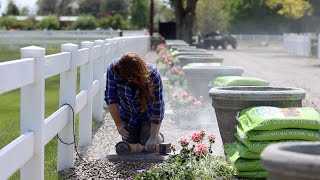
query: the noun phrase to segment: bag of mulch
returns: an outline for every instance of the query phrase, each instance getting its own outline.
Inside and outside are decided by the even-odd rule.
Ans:
[[[319,130],[299,129],[287,129],[271,130],[267,131],[261,130],[254,130],[247,132],[245,132],[240,124],[237,127],[237,133],[241,139],[247,139],[253,141],[260,141],[281,140],[298,140],[315,141],[319,141],[320,139],[320,132]]]
[[[248,132],[252,130],[275,130],[279,129],[290,128],[309,129],[320,130],[320,116],[318,112],[314,108],[310,107],[301,107],[285,108],[281,108],[265,106],[261,106],[255,107],[248,108],[241,110],[237,119],[241,125],[244,132]]]
[[[234,86],[268,86],[269,84],[269,82],[265,80],[259,78],[251,77],[233,76],[222,76],[224,77],[219,77],[211,81],[212,88],[213,87],[217,87]]]
[[[241,138],[240,137],[237,133],[235,133],[235,137],[249,149],[249,151],[260,154],[267,145],[283,142],[301,142],[301,140],[285,140],[269,141],[251,141],[247,139]]]
[[[252,179],[257,179],[268,178],[268,172],[266,171],[253,171],[249,172],[238,172],[238,177]]]
[[[226,145],[225,146],[225,151],[231,161],[232,162],[233,162],[235,167],[237,170],[238,171],[252,171],[263,170],[262,164],[260,159],[245,159],[240,157],[238,149],[236,148],[237,144],[235,141],[234,143],[233,143]]]
[[[221,66],[221,63],[188,63],[186,66],[194,67],[203,66]]]
[[[229,157],[232,161],[236,161],[237,158],[242,157],[240,158],[251,159],[260,159],[260,154],[249,151],[249,149],[244,145],[240,142],[236,142],[238,141],[231,143],[227,143],[224,145],[224,149],[225,151],[229,156]]]

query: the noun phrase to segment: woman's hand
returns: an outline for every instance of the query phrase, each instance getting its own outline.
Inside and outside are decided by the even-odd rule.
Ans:
[[[123,123],[119,123],[117,126],[118,133],[122,136],[123,139],[127,139],[129,135],[129,132],[126,130],[125,129]]]

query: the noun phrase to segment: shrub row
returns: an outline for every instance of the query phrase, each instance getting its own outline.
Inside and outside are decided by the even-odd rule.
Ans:
[[[67,30],[77,29],[84,30],[92,30],[98,28],[106,29],[110,28],[115,29],[131,29],[128,20],[122,16],[118,14],[108,17],[97,19],[91,15],[81,15],[76,21],[72,22],[60,22],[58,18],[55,16],[50,15],[38,22],[33,18],[25,20],[18,20],[13,17],[4,16],[6,17],[0,17],[0,28],[8,30],[12,29],[25,30],[33,30],[37,29],[42,30],[46,29],[49,30],[58,30],[62,29]]]

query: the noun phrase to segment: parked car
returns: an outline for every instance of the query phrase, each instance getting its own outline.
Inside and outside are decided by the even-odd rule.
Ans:
[[[236,49],[237,47],[237,42],[235,38],[228,34],[227,34],[217,31],[214,32],[208,32],[203,34],[201,40],[202,38],[201,43],[202,41],[203,45],[202,47],[206,49],[211,49],[209,48],[213,47],[216,49],[218,49],[220,45],[223,49],[227,49],[228,45],[231,45],[233,49]]]

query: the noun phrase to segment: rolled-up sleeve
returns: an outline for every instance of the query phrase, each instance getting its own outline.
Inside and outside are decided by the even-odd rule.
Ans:
[[[112,70],[112,64],[110,64],[107,70],[106,86],[105,95],[105,100],[107,105],[112,104],[120,103],[119,102],[119,98],[117,94],[117,88],[116,83],[114,78],[114,74]]]
[[[153,122],[151,123],[160,124],[164,117],[165,104],[163,98],[163,93],[162,95],[163,87],[162,82],[160,74],[157,69],[154,69],[153,71],[154,75],[153,79],[154,93],[154,100],[152,104],[152,115],[150,119]]]

